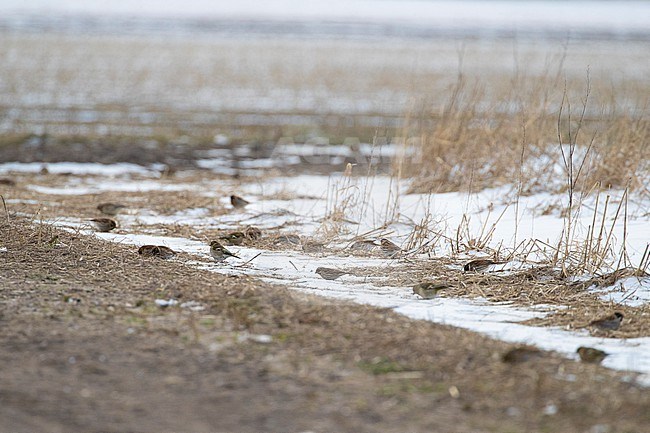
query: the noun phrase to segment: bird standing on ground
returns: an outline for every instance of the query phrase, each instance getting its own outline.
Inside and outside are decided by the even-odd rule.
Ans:
[[[250,202],[239,196],[235,195],[231,195],[230,198],[231,205],[235,208],[239,209],[242,208],[246,207]]]
[[[617,330],[620,326],[624,317],[623,313],[616,312],[611,315],[600,319],[590,322],[588,326],[600,330],[604,331]]]
[[[481,272],[485,270],[490,266],[493,265],[507,263],[505,262],[500,262],[488,259],[477,259],[469,262],[465,264],[463,268],[465,272]]]
[[[343,275],[347,274],[347,272],[332,268],[322,267],[318,267],[315,271],[315,273],[319,274],[321,277],[327,280],[334,280],[342,276]]]
[[[165,246],[159,245],[145,245],[140,247],[138,251],[139,254],[145,257],[159,257],[163,259],[169,259],[177,254],[170,248]]]
[[[276,245],[299,246],[301,245],[301,240],[300,236],[292,234],[289,234],[285,235],[281,235],[275,238],[273,242]]]
[[[16,184],[16,183],[13,179],[7,178],[0,178],[0,185],[13,186],[17,185]]]
[[[601,350],[589,347],[580,346],[577,350],[577,352],[581,360],[581,361],[589,363],[600,364],[608,354]]]
[[[259,228],[252,226],[247,226],[244,231],[244,235],[251,240],[256,240],[262,237],[262,232]]]
[[[350,250],[356,252],[364,252],[369,253],[377,250],[381,247],[376,244],[374,240],[357,240],[350,246]]]
[[[244,240],[246,237],[244,233],[240,232],[233,232],[226,235],[220,237],[219,239],[223,240],[227,245],[238,245],[236,246],[242,245]]]
[[[116,228],[117,224],[115,220],[108,218],[97,218],[89,220],[94,227],[96,231],[101,232],[108,232]]]
[[[236,255],[232,253],[221,244],[217,241],[212,241],[210,244],[210,253],[213,258],[217,261],[223,261],[229,257],[234,257],[240,259],[242,259]]]
[[[126,208],[126,206],[121,204],[115,203],[102,203],[97,206],[97,209],[102,213],[108,215],[113,216],[117,215],[120,211],[122,209]]]
[[[399,255],[402,251],[400,247],[394,243],[387,239],[383,238],[380,241],[382,253],[387,257],[393,258]]]
[[[417,284],[413,287],[413,293],[418,295],[425,299],[431,299],[435,298],[438,292],[443,289],[451,287],[449,285],[444,283],[426,282],[421,283]]]

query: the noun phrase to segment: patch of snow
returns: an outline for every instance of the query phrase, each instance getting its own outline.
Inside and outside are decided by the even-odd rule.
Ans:
[[[618,281],[614,284],[610,286],[592,290],[597,293],[600,293],[602,299],[618,304],[633,306],[639,306],[650,303],[650,277],[628,277]]]
[[[349,270],[357,268],[383,269],[387,275],[393,267],[401,265],[398,260],[350,257],[345,252],[319,257],[292,251],[275,252],[246,247],[228,247],[244,260],[213,261],[206,242],[187,239],[125,233],[95,233],[100,238],[129,245],[161,244],[196,257],[188,265],[228,275],[253,275],[267,281],[283,283],[294,290],[392,309],[409,317],[470,329],[504,341],[531,344],[577,359],[575,351],[580,346],[596,347],[611,354],[602,363],[606,367],[643,373],[645,383],[650,384],[650,337],[621,340],[591,336],[587,331],[536,327],[520,324],[525,320],[545,315],[562,307],[550,306],[523,307],[476,300],[445,298],[422,300],[408,287],[381,286],[382,276],[366,277],[349,274],[332,281],[323,279],[313,271],[320,266]],[[245,208],[212,218],[205,218],[205,208],[182,210],[170,217],[152,216],[125,216],[120,225],[122,232],[139,219],[151,224],[163,221],[202,227],[232,228],[248,224],[264,227],[277,227],[287,224],[304,236],[315,233],[333,205],[329,201],[333,188],[356,194],[357,204],[346,212],[346,218],[357,221],[344,226],[350,237],[384,225],[391,197],[389,191],[401,191],[409,185],[405,182],[398,184],[388,177],[348,178],[338,174],[331,176],[301,176],[290,178],[274,178],[238,186],[238,191],[253,202]],[[399,195],[399,219],[388,221],[387,236],[401,244],[413,229],[408,220],[418,222],[428,214],[435,215],[440,233],[453,233],[464,218],[469,218],[468,233],[476,235],[497,221],[490,245],[514,245],[514,240],[539,239],[552,245],[560,238],[564,220],[556,215],[535,215],[536,206],[553,196],[543,194],[520,198],[518,215],[514,210],[511,196],[512,188],[502,187],[471,194],[452,193],[427,195],[419,194]],[[607,300],[634,305],[646,304],[650,298],[649,278],[627,278],[602,291]],[[650,238],[650,228],[645,217],[628,220],[627,251],[632,261],[639,261]],[[226,192],[209,185],[188,185],[182,186],[211,197],[218,190],[220,200],[227,204]],[[616,221],[612,238],[616,243],[622,238],[622,221]],[[290,200],[264,200],[275,194],[303,197]],[[450,255],[449,245],[442,243],[436,247],[435,254]],[[591,222],[591,215],[580,215],[575,223],[587,227]],[[514,262],[500,267],[510,271],[525,266]],[[55,224],[72,226],[76,224],[61,220]],[[605,221],[613,225],[613,219],[608,214]],[[160,184],[151,190],[157,190],[169,186]],[[120,183],[109,182],[107,189]],[[427,260],[420,256],[413,260]]]
[[[173,306],[178,304],[178,301],[174,299],[167,299],[169,300],[161,299],[156,299],[155,302],[155,304],[159,306],[164,308],[165,307]]]

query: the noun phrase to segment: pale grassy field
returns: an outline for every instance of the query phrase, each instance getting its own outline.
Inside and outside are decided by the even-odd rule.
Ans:
[[[650,93],[650,45],[641,41],[599,41],[463,40],[453,39],[361,41],[332,40],[248,39],[129,37],[7,33],[0,35],[0,91],[1,133],[19,133],[161,135],[183,133],[192,135],[213,134],[218,127],[297,125],[304,127],[342,126],[401,127],[399,118],[409,113],[438,112],[451,97],[460,70],[466,82],[481,89],[480,109],[513,111],[515,101],[526,110],[539,102],[536,85],[543,81],[551,110],[561,102],[564,78],[575,95],[580,95],[589,68],[594,112],[627,110],[647,114],[647,98]]]

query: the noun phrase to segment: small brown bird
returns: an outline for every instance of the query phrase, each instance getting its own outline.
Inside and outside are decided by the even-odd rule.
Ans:
[[[387,239],[383,238],[380,241],[382,253],[387,257],[393,258],[399,255],[402,251],[400,247],[394,243]]]
[[[159,257],[165,259],[169,259],[177,254],[171,249],[165,246],[159,245],[145,245],[139,248],[138,253],[146,257]]]
[[[165,246],[159,245],[158,248],[160,253],[160,257],[164,259],[167,259],[172,257],[176,255],[176,252],[174,251],[170,248]]]
[[[126,206],[121,204],[115,203],[102,203],[97,206],[98,210],[102,213],[107,215],[114,216],[118,214],[120,210],[126,208]]]
[[[590,322],[588,326],[604,331],[617,330],[620,326],[624,317],[623,313],[616,312],[609,316],[599,319]]]
[[[96,218],[90,220],[96,231],[101,232],[108,232],[116,228],[117,224],[115,220],[108,218]]]
[[[417,284],[413,287],[413,293],[418,295],[425,299],[434,299],[439,291],[450,287],[449,285],[444,283],[426,282],[421,283]]]
[[[350,246],[351,251],[364,253],[369,253],[380,249],[380,245],[377,245],[374,240],[359,240],[355,242]]]
[[[158,246],[154,245],[142,245],[138,250],[138,254],[143,255],[141,256],[149,257],[158,256],[159,254],[159,250]]]
[[[315,271],[315,273],[319,274],[321,277],[327,280],[334,280],[342,276],[343,275],[348,274],[348,272],[341,271],[337,269],[324,267],[318,267]]]
[[[212,241],[210,244],[210,252],[212,257],[217,261],[223,261],[229,257],[234,257],[240,259],[242,259],[236,255],[232,253],[221,244],[217,241]]]
[[[237,195],[231,195],[230,197],[230,201],[233,207],[238,209],[246,207],[250,202]]]
[[[542,356],[543,352],[535,347],[529,346],[521,346],[510,350],[502,356],[502,361],[506,363],[519,363],[528,361]]]
[[[599,364],[609,355],[605,352],[598,349],[587,347],[582,346],[577,349],[577,352],[582,362]]]
[[[502,264],[506,262],[499,262],[488,259],[477,259],[469,262],[465,264],[463,268],[465,272],[481,272],[486,270],[489,266],[497,264]]]
[[[308,253],[322,253],[326,248],[325,244],[317,241],[311,240],[307,240],[302,243],[302,248],[303,252]]]
[[[237,246],[242,245],[246,237],[244,233],[242,232],[232,232],[228,234],[220,237],[219,239],[223,240],[227,245],[235,245]]]
[[[13,180],[9,178],[0,178],[0,185],[13,186],[17,185],[15,184],[17,183]]]
[[[301,245],[301,241],[300,236],[291,234],[287,235],[281,235],[276,238],[273,243],[276,245],[284,245],[297,246]]]
[[[262,237],[262,232],[259,228],[252,226],[247,226],[244,231],[244,235],[249,239],[252,240],[256,240]]]

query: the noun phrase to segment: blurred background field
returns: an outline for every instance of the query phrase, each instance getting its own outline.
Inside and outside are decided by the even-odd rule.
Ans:
[[[622,113],[646,117],[650,82],[650,25],[639,16],[650,11],[648,3],[622,2],[422,2],[373,1],[337,2],[325,6],[319,2],[273,1],[260,8],[247,1],[237,6],[196,0],[182,3],[118,2],[100,6],[90,2],[4,2],[0,9],[0,134],[29,134],[155,137],[212,137],[217,134],[271,139],[323,135],[336,142],[348,135],[370,140],[378,128],[403,128],[405,118],[424,117],[435,120],[452,97],[459,79],[481,92],[477,109],[508,114],[538,109],[541,102],[551,114],[561,103],[564,81],[574,95],[582,95],[588,69],[591,82],[591,115]],[[545,83],[543,102],[539,83]]]

